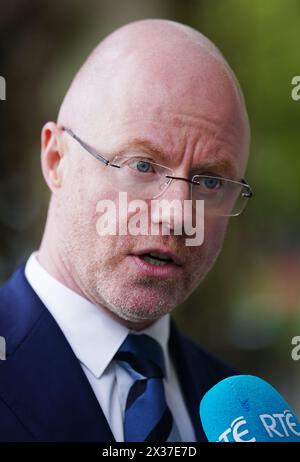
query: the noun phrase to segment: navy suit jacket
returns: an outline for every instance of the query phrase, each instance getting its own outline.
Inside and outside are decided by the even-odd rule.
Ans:
[[[0,441],[12,442],[19,441],[29,442],[78,441],[115,442],[114,438],[106,419],[80,364],[56,322],[30,285],[25,277],[23,264],[0,289],[0,335],[6,339],[7,353],[6,360],[0,360]],[[175,366],[185,402],[197,436],[197,441],[206,441],[199,417],[199,404],[204,393],[220,380],[237,372],[202,349],[178,330],[171,320],[169,351]]]

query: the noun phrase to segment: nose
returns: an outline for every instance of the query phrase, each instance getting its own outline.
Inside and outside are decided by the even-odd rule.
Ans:
[[[184,180],[172,179],[166,190],[157,199],[153,201],[151,209],[151,222],[156,226],[163,227],[165,234],[175,234],[184,235],[184,229],[184,213],[185,201],[190,199],[190,184]]]

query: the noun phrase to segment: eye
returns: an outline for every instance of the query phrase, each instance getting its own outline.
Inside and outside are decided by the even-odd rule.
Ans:
[[[199,186],[202,192],[208,192],[206,193],[218,191],[223,187],[224,183],[221,178],[210,176],[206,176],[202,175],[204,176],[197,176],[193,179]]]
[[[218,189],[222,186],[222,182],[220,179],[209,177],[203,179],[203,182],[206,188],[211,190],[212,189]]]
[[[136,170],[141,173],[155,173],[152,163],[144,159],[135,159],[130,162],[130,167]]]

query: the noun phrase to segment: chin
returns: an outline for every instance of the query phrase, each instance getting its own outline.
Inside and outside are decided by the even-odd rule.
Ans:
[[[170,300],[166,301],[158,294],[153,295],[149,297],[137,293],[134,297],[130,296],[119,299],[110,300],[108,304],[107,304],[110,311],[119,318],[129,322],[155,321],[168,313],[174,308],[170,304]]]

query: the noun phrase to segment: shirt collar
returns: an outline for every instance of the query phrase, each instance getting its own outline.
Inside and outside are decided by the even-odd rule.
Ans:
[[[34,252],[27,261],[25,269],[25,276],[32,287],[56,321],[66,338],[78,360],[89,369],[96,378],[100,378],[129,333],[146,334],[157,340],[163,349],[166,366],[166,378],[169,376],[168,342],[170,329],[170,315],[168,314],[159,319],[149,327],[141,331],[136,332],[129,329],[110,316],[102,307],[96,305],[65,286],[47,272],[38,261],[36,252]]]

